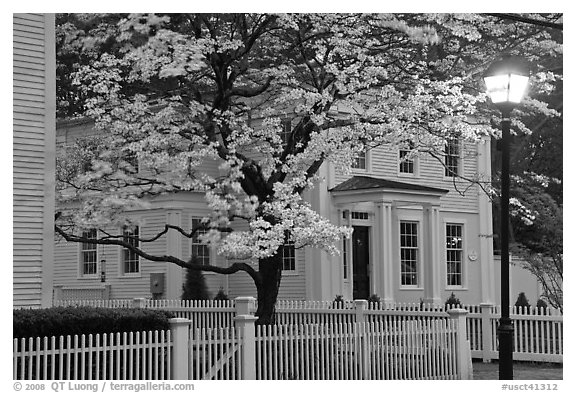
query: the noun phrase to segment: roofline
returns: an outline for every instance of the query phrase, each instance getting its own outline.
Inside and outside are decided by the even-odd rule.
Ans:
[[[377,187],[373,187],[371,188],[367,188],[351,190],[329,191],[333,193],[336,193],[340,196],[351,195],[364,194],[368,192],[379,193],[391,193],[411,195],[418,195],[429,196],[431,195],[442,196],[448,193],[450,191],[441,189],[423,190],[401,189],[397,188]]]
[[[60,128],[63,127],[80,125],[85,124],[94,123],[95,121],[93,118],[84,116],[84,117],[69,118],[61,119],[57,119],[56,122],[56,128]]]

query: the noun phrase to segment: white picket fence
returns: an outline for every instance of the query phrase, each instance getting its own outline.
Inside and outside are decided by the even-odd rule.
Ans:
[[[279,300],[276,307],[276,323],[282,325],[332,324],[362,322],[382,322],[443,319],[447,317],[444,305],[409,303],[367,303],[351,301],[336,302],[328,301],[313,301]],[[563,316],[559,311],[551,308],[543,309],[510,307],[510,315],[514,325],[514,360],[563,363]],[[78,305],[108,307],[140,307],[172,311],[176,316],[192,320],[192,328],[213,328],[234,326],[235,309],[233,301],[195,301],[129,299],[125,300],[106,300],[60,301],[57,305]],[[487,361],[498,358],[498,348],[497,329],[501,307],[489,304],[460,306],[469,312],[467,316],[467,336],[471,346],[472,356]],[[257,306],[253,303],[252,310]]]
[[[448,318],[424,321],[366,322],[323,324],[255,326],[256,317],[250,314],[252,298],[237,298],[238,315],[235,319],[236,327],[229,329],[192,329],[190,321],[184,318],[173,319],[173,378],[178,379],[335,379],[339,380],[360,379],[471,379],[471,359],[469,345],[466,339],[466,310],[451,310]]]
[[[170,319],[171,331],[136,332],[43,338],[15,339],[13,351],[13,379],[37,380],[42,379],[71,380],[214,379],[218,380],[235,379],[471,379],[470,347],[465,336],[466,310],[451,310],[447,318],[432,320],[393,320],[387,321],[255,326],[254,298],[237,298],[235,304],[234,326],[225,328],[194,328],[194,321],[184,318]],[[357,301],[356,315],[366,307],[366,301]]]
[[[13,379],[38,380],[158,380],[171,379],[171,331],[159,331],[78,335],[71,336],[24,338],[13,340]]]
[[[457,334],[456,320],[438,320],[425,322],[419,321],[398,322],[390,325],[380,322],[299,325],[280,325],[258,326],[256,332],[256,379],[337,380],[389,380],[409,379],[413,380],[434,379],[453,379],[462,378],[458,371]]]

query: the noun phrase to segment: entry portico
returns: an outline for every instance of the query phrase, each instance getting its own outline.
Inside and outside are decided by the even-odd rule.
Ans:
[[[429,303],[442,303],[440,291],[443,265],[441,259],[442,226],[440,216],[440,198],[449,191],[442,189],[366,176],[354,176],[329,190],[339,218],[339,224],[353,227],[355,234],[349,239],[345,239],[342,246],[343,267],[342,272],[343,292],[352,298],[366,297],[372,294],[378,294],[383,301],[391,302],[396,301],[394,294],[398,289],[423,291],[424,296],[423,301]],[[405,245],[417,247],[408,266],[401,255],[411,250],[400,250]],[[414,231],[407,235],[400,230],[401,223],[408,228],[413,224]],[[368,250],[357,250],[365,246]],[[402,278],[408,274],[408,281]],[[365,284],[367,291],[362,288]]]

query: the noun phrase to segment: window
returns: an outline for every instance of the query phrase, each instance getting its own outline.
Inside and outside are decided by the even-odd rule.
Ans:
[[[210,250],[208,245],[204,243],[199,239],[200,235],[204,234],[208,232],[206,228],[199,228],[194,234],[192,238],[192,245],[191,250],[192,256],[195,256],[200,264],[205,265],[210,265]],[[195,229],[203,226],[201,219],[197,218],[192,218],[192,228]]]
[[[367,154],[365,150],[359,153],[358,153],[352,165],[353,170],[354,169],[366,169],[367,158]]]
[[[140,272],[139,256],[135,252],[131,250],[126,248],[122,248],[122,270],[123,274],[131,274]],[[123,240],[127,243],[135,247],[139,247],[139,227],[137,226],[132,229],[133,230],[125,229],[123,231]]]
[[[369,215],[368,212],[362,212],[352,211],[351,214],[351,219],[362,220],[367,220],[369,219]]]
[[[411,151],[411,147],[408,147],[399,149],[399,173],[415,174],[415,162],[414,158],[407,158]]]
[[[412,222],[402,221],[400,224],[400,251],[401,273],[401,285],[410,286],[418,286],[418,261],[419,257],[418,244],[418,222]]]
[[[139,172],[139,161],[137,156],[135,152],[129,151],[125,154],[124,158],[125,162],[130,166],[126,168],[129,173],[135,174]]]
[[[288,237],[285,243],[282,248],[282,267],[283,271],[290,271],[294,272],[296,270],[296,266],[295,247],[294,242]]]
[[[80,253],[81,273],[83,275],[97,275],[97,245],[89,243],[81,243]],[[82,237],[87,239],[91,239],[93,240],[97,239],[97,234],[96,229],[91,229],[82,233]]]
[[[446,255],[447,277],[447,286],[462,286],[463,245],[463,239],[462,241],[463,228],[463,224],[446,224]]]
[[[458,138],[449,138],[445,147],[445,176],[453,177],[459,175],[460,157],[460,144]]]
[[[282,126],[280,137],[281,135],[282,145],[284,147],[288,145],[289,141],[292,131],[291,119],[283,119],[281,123],[281,128]]]

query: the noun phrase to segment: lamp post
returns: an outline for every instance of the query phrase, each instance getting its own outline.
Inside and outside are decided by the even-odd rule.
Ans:
[[[529,71],[526,65],[518,58],[506,56],[490,65],[484,76],[487,92],[494,104],[502,112],[502,138],[501,143],[502,157],[501,180],[501,227],[500,231],[501,245],[501,316],[498,329],[499,347],[499,380],[513,380],[513,338],[514,328],[510,318],[509,271],[509,238],[508,234],[509,212],[509,200],[510,178],[509,170],[510,142],[510,115],[515,106],[521,101],[528,85],[529,77]]]

